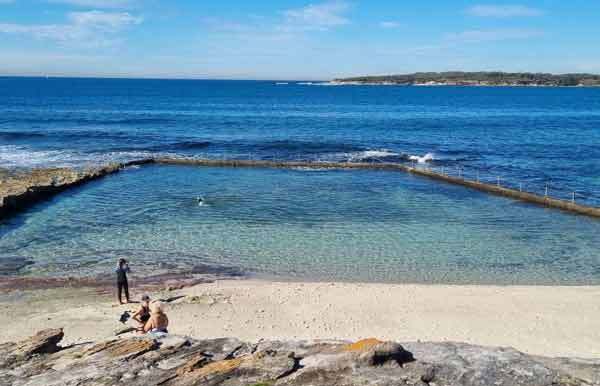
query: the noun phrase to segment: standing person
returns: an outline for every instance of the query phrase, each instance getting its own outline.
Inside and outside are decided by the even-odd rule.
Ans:
[[[122,299],[122,293],[124,290],[126,300],[125,303],[129,303],[130,299],[129,298],[128,284],[127,275],[130,271],[127,261],[123,258],[119,258],[116,270],[117,278],[118,298],[119,304],[124,304],[121,299]]]

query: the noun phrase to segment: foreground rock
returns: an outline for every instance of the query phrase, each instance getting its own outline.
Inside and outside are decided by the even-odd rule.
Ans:
[[[370,339],[353,343],[316,341],[244,343],[234,339],[195,340],[179,336],[154,337],[150,336],[131,337],[62,348],[57,345],[63,335],[62,330],[46,330],[23,342],[0,345],[0,385],[111,385],[120,384],[149,386],[154,385],[338,385],[433,385],[564,386],[593,385],[600,383],[600,362],[568,359],[536,358],[507,348],[491,348],[455,343],[412,343],[403,345]]]

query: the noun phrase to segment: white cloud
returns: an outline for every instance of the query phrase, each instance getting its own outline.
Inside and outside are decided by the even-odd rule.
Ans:
[[[0,0],[0,4],[9,4],[14,2],[14,0]]]
[[[126,12],[120,12],[114,13],[98,11],[90,11],[86,12],[72,12],[68,14],[69,23],[61,24],[31,25],[26,24],[4,23],[0,23],[0,33],[11,34],[26,35],[41,40],[52,40],[63,43],[71,43],[80,44],[88,46],[105,46],[111,44],[113,41],[114,34],[129,26],[142,23],[142,18],[133,16]]]
[[[48,2],[55,3],[60,3],[72,5],[81,7],[102,8],[124,8],[128,7],[132,5],[132,0],[47,0]],[[5,0],[0,0],[1,1],[7,1]]]
[[[470,15],[480,17],[510,18],[511,17],[530,17],[541,16],[544,12],[540,9],[529,7],[522,5],[493,5],[476,5],[468,8],[466,12]]]
[[[381,28],[390,29],[394,29],[400,27],[401,24],[397,22],[393,21],[382,21],[378,24]]]
[[[117,30],[128,25],[140,24],[142,22],[142,18],[133,16],[127,12],[113,13],[98,11],[90,11],[86,12],[75,12],[69,13],[68,17],[74,25],[78,25],[82,26],[91,27],[107,28]]]
[[[302,8],[288,10],[284,12],[285,20],[284,29],[317,30],[327,30],[333,27],[349,24],[349,20],[344,16],[350,7],[349,3],[339,0],[315,4],[310,4]]]
[[[533,38],[543,36],[543,32],[539,30],[529,29],[494,29],[492,30],[469,30],[446,35],[447,40],[455,42],[474,43],[490,41],[517,40]]]

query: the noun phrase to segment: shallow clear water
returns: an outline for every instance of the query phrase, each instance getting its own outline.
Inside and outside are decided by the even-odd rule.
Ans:
[[[72,275],[109,272],[117,256],[128,256],[138,271],[151,272],[160,262],[186,267],[202,262],[235,266],[256,274],[294,278],[405,282],[571,284],[600,284],[600,260],[598,256],[598,236],[600,221],[549,210],[442,184],[397,172],[381,171],[234,169],[167,166],[150,166],[130,169],[59,196],[10,221],[1,228],[0,248],[3,254],[32,258],[37,263],[28,268],[31,274]],[[198,205],[197,196],[203,197],[204,205]]]

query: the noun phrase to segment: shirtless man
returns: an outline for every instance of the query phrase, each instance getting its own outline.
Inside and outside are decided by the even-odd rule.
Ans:
[[[159,332],[164,333],[168,333],[167,329],[169,322],[167,315],[163,311],[162,306],[160,302],[155,302],[150,305],[150,312],[151,310],[150,319],[146,323],[143,328],[143,333],[155,333]]]

